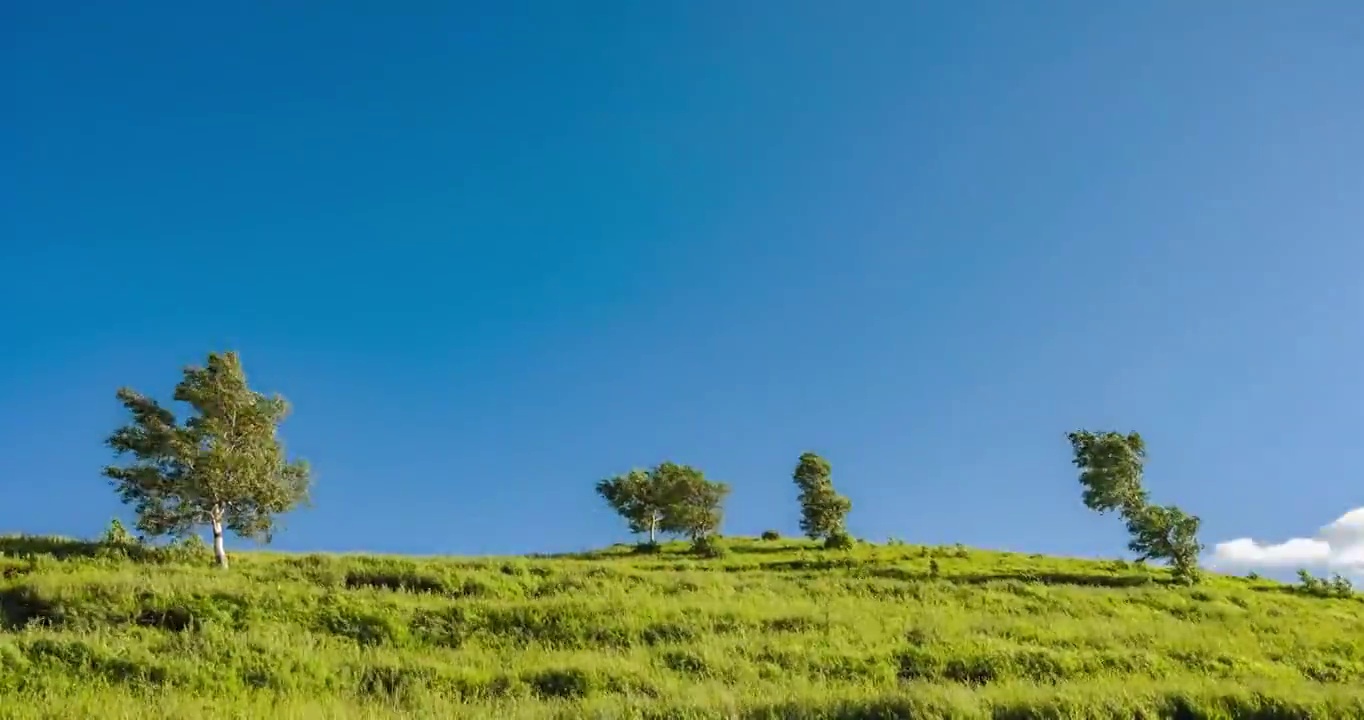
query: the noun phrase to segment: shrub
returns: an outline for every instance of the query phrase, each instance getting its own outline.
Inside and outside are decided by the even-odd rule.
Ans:
[[[104,534],[99,541],[102,544],[109,547],[122,547],[136,545],[136,539],[117,518],[113,518],[110,523]]]
[[[775,541],[781,538],[780,534],[774,530],[766,530],[761,535],[761,540],[766,541]]]
[[[579,698],[588,695],[592,689],[592,677],[584,670],[577,668],[545,669],[528,675],[524,679],[537,695],[545,699],[560,698]]]
[[[663,547],[660,543],[652,541],[647,541],[636,544],[632,550],[632,554],[649,555],[661,553]]]
[[[199,534],[191,534],[175,540],[160,549],[159,554],[164,561],[172,563],[195,564],[211,564],[214,560],[212,551]]]
[[[1338,574],[1329,579],[1313,577],[1306,569],[1299,569],[1298,574],[1301,584],[1299,591],[1309,596],[1325,598],[1351,598],[1354,593],[1352,584],[1350,580]]]
[[[728,554],[728,549],[722,545],[718,537],[706,535],[698,537],[693,543],[691,548],[691,552],[699,557],[708,558],[717,558],[722,557]]]
[[[856,542],[850,534],[842,531],[838,531],[827,536],[824,545],[825,548],[831,550],[844,550],[853,548]]]

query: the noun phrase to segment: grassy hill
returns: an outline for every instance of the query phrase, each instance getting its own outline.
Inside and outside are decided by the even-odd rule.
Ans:
[[[802,542],[729,539],[723,558],[692,558],[680,544],[646,556],[621,547],[575,557],[479,559],[241,553],[228,573],[208,567],[206,558],[130,557],[100,544],[32,538],[1,538],[0,717],[196,718],[579,717],[720,718],[1134,718],[1364,718],[1364,602],[1359,598],[1320,599],[1271,581],[1211,576],[1199,587],[1170,586],[1163,571],[1112,561],[1071,560],[953,548],[860,545],[849,551],[824,551]]]

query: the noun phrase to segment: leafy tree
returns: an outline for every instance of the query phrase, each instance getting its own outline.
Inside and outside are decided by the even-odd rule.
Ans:
[[[1127,519],[1127,528],[1131,537],[1128,548],[1139,555],[1138,560],[1143,562],[1148,559],[1164,559],[1170,561],[1175,579],[1189,583],[1196,583],[1200,576],[1197,560],[1204,547],[1197,539],[1200,522],[1198,517],[1188,515],[1175,506],[1146,506],[1137,514]]]
[[[717,531],[722,519],[722,503],[729,491],[728,485],[707,480],[701,470],[672,462],[664,462],[648,470],[639,469],[598,482],[596,488],[598,494],[619,514],[628,521],[631,533],[648,533],[650,545],[655,543],[659,533],[685,535],[694,541]]]
[[[106,441],[118,456],[132,455],[132,462],[104,469],[124,503],[135,507],[138,529],[149,536],[186,536],[205,524],[212,529],[216,561],[223,569],[229,565],[223,538],[226,530],[268,543],[272,538],[276,516],[308,502],[311,479],[306,461],[286,461],[284,448],[277,436],[277,427],[290,411],[287,401],[278,395],[265,396],[250,389],[237,353],[210,353],[205,367],[186,367],[173,399],[188,405],[192,415],[181,425],[172,412],[130,388],[121,388],[116,395],[132,416],[131,423],[115,431]]]
[[[1175,579],[1194,584],[1199,578],[1197,559],[1203,548],[1196,538],[1201,522],[1198,517],[1187,514],[1175,506],[1151,506],[1142,480],[1147,449],[1139,433],[1095,432],[1081,430],[1067,434],[1073,453],[1072,463],[1080,470],[1080,482],[1084,487],[1082,498],[1086,506],[1099,513],[1117,511],[1124,519],[1130,536],[1129,549],[1139,555],[1138,563],[1154,558],[1170,562]]]
[[[652,470],[635,469],[625,474],[602,480],[596,486],[597,493],[619,514],[628,522],[631,534],[648,533],[649,543],[654,544],[664,518],[664,510],[668,500],[667,478],[656,469]]]
[[[800,457],[792,477],[799,490],[798,498],[802,513],[800,528],[811,539],[823,538],[827,540],[836,535],[845,534],[845,519],[851,508],[851,501],[835,491],[832,483],[830,462],[813,452],[805,452]]]
[[[718,533],[723,520],[723,503],[731,489],[726,483],[708,480],[700,470],[689,466],[663,462],[656,470],[666,490],[666,499],[661,525],[663,531],[688,537],[695,543]]]

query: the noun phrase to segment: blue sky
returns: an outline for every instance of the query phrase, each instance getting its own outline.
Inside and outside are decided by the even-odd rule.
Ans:
[[[1364,502],[1364,203],[1364,6],[1345,1],[1310,3],[855,3],[433,3],[384,12],[372,3],[141,3],[59,9],[42,2],[9,3],[0,13],[5,88],[0,133],[9,172],[0,173],[0,455],[7,466],[0,530],[93,535],[122,510],[98,470],[111,459],[101,440],[123,420],[113,391],[124,384],[167,399],[182,367],[219,348],[240,350],[253,383],[296,404],[283,436],[318,471],[314,509],[288,517],[279,548],[491,554],[578,549],[626,539],[625,529],[591,491],[597,478],[671,458],[732,483],[727,532],[797,531],[791,471],[802,450],[825,453],[854,508],[849,524],[859,536],[1116,557],[1125,544],[1120,521],[1084,510],[1063,433],[1076,428],[1137,429],[1148,438],[1150,491],[1203,517],[1205,541],[1302,539]],[[1364,516],[1357,535],[1335,535],[1334,556],[1364,543]]]

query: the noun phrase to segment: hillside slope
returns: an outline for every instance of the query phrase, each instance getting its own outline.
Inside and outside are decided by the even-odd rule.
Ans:
[[[1364,601],[1308,597],[1274,582],[1213,576],[1194,589],[1167,585],[1162,571],[1122,563],[1068,560],[952,548],[860,545],[851,551],[824,551],[798,541],[731,540],[724,558],[694,559],[679,545],[656,555],[633,555],[624,546],[576,557],[473,559],[242,553],[226,574],[199,563],[134,561],[95,544],[8,537],[1,540],[0,716],[19,718],[507,717],[808,718],[1364,717]]]

